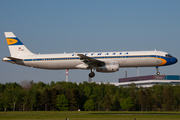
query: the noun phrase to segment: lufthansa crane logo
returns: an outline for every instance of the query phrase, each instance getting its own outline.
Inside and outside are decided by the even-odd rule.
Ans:
[[[17,43],[18,41],[18,40],[10,38],[6,38],[7,42],[8,45],[12,45]]]

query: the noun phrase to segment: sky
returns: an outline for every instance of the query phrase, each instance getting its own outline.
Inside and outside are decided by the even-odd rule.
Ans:
[[[180,60],[180,0],[153,0],[149,1],[141,0],[68,0],[31,0],[27,1],[23,0],[1,0],[0,5],[0,55],[1,59],[6,56],[10,56],[9,50],[7,44],[4,34],[4,32],[13,32],[24,44],[31,52],[39,54],[53,53],[94,52],[132,51],[137,51],[154,50],[154,49],[167,52]],[[32,80],[37,83],[38,82],[51,83],[51,81],[57,82],[58,81],[66,81],[66,70],[46,70],[27,67],[8,63],[0,61],[0,83],[16,82],[19,83],[25,80]],[[120,68],[118,72],[112,73],[103,73],[95,72],[96,76],[91,80],[97,82],[118,82],[118,79],[125,77],[125,70],[127,70],[128,77],[137,76],[137,70],[139,70],[139,76],[148,75],[156,75],[156,67],[146,67],[144,68]],[[69,81],[79,83],[84,81],[88,81],[88,75],[91,70],[69,70]],[[162,75],[180,75],[180,63],[173,64],[175,65],[160,67],[159,70]]]

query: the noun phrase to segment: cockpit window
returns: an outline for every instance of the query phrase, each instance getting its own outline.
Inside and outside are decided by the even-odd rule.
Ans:
[[[166,54],[166,57],[170,57],[169,58],[174,56],[170,55],[172,54]]]

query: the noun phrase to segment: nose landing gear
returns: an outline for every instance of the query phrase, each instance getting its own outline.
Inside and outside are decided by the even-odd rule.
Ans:
[[[160,67],[156,66],[156,72],[157,70],[156,74],[159,75],[160,75],[159,69],[158,68]]]

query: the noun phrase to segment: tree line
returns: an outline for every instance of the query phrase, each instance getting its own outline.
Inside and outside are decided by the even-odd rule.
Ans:
[[[28,81],[24,80],[20,84],[16,83],[10,83],[0,84],[0,111],[55,111],[59,110],[62,111],[66,110],[71,111],[75,111],[79,110],[84,111],[180,111],[180,86],[178,85],[174,86],[170,85],[155,85],[151,87],[147,88],[141,88],[143,87],[138,88],[135,84],[132,84],[127,87],[117,87],[113,85],[109,84],[104,84],[90,83],[84,82],[79,84],[70,82],[52,82],[48,84],[41,82],[35,83],[32,81]]]

